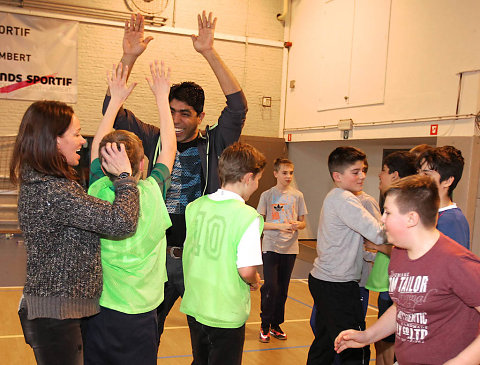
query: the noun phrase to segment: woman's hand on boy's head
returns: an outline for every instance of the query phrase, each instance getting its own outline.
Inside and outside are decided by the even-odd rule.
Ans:
[[[115,142],[112,143],[108,142],[101,150],[102,157],[103,159],[102,163],[102,167],[108,172],[113,175],[117,176],[123,172],[128,172],[126,173],[132,174],[132,170],[131,166],[130,161],[126,152],[124,143],[118,146]]]
[[[171,69],[165,67],[164,61],[160,61],[160,68],[159,65],[159,60],[154,60],[150,65],[151,78],[145,77],[152,91],[156,98],[166,95],[168,97],[170,90],[170,79]]]
[[[120,63],[117,65],[114,64],[111,71],[107,71],[107,83],[109,87],[111,96],[111,100],[116,101],[123,103],[129,96],[136,85],[136,83],[133,83],[129,86],[126,84],[128,75],[128,66],[124,66]]]

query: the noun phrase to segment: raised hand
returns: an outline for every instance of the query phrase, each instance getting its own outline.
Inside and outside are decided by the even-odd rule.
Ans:
[[[112,100],[117,101],[121,104],[127,99],[136,85],[136,83],[132,83],[129,87],[126,83],[128,72],[128,66],[123,67],[122,62],[117,65],[119,66],[113,65],[111,72],[107,72],[107,83],[109,87],[112,99]]]
[[[158,98],[169,94],[170,90],[170,75],[171,71],[169,67],[166,71],[164,61],[160,62],[160,69],[159,66],[159,61],[156,60],[152,63],[150,63],[151,78],[146,77],[148,83],[152,91],[156,98]]]
[[[144,52],[147,47],[148,43],[154,38],[150,36],[144,39],[144,17],[140,14],[136,15],[132,14],[130,20],[126,20],[124,30],[123,45],[123,49],[124,55],[137,58],[136,57],[140,56]]]
[[[198,22],[198,36],[194,35],[191,36],[194,48],[197,52],[202,53],[213,49],[214,35],[217,20],[216,16],[212,21],[213,14],[210,12],[207,19],[205,10],[204,12],[203,10],[202,15],[198,14],[197,18]]]

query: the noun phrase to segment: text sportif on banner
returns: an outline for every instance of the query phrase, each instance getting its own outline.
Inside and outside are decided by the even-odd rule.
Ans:
[[[0,98],[5,99],[37,100],[42,99],[50,99],[73,103],[77,102],[77,44],[78,22],[49,18],[7,13],[0,12]]]

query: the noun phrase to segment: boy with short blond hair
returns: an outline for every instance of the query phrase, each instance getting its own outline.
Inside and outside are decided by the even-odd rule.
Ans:
[[[365,331],[349,330],[341,332],[335,341],[337,353],[349,348],[363,347],[392,333],[396,334],[395,353],[400,364],[480,364],[480,339],[478,332],[480,321],[480,292],[474,289],[480,287],[480,259],[468,250],[457,244],[436,229],[437,214],[439,205],[439,198],[437,185],[430,177],[417,175],[401,179],[387,190],[383,218],[388,240],[394,244],[389,268],[390,286],[389,291],[394,303],[376,323]]]
[[[315,322],[315,338],[309,350],[307,364],[332,364],[335,355],[333,344],[338,333],[347,328],[365,328],[365,321],[363,316],[358,283],[360,279],[363,260],[363,243],[365,238],[376,244],[384,243],[383,227],[363,206],[355,194],[362,190],[365,177],[364,168],[365,153],[353,147],[338,147],[329,155],[328,162],[330,174],[336,186],[327,194],[321,210],[317,238],[317,257],[314,262],[314,266],[309,276],[309,288],[314,300],[318,313]],[[368,363],[370,358],[369,346],[361,349],[352,349],[340,355],[342,364],[357,364]]]
[[[284,321],[285,306],[290,278],[299,249],[298,244],[298,230],[305,228],[305,215],[308,214],[303,195],[301,192],[291,187],[294,171],[294,164],[286,158],[277,158],[274,162],[273,171],[278,184],[262,193],[256,211],[263,216],[265,221],[262,244],[262,254],[264,283],[261,288],[261,316],[262,322],[258,341],[265,343],[270,341],[270,335],[281,340],[286,340],[287,336],[280,326]]]
[[[260,242],[260,235],[263,228],[263,218],[251,207],[244,203],[257,188],[266,162],[265,157],[252,146],[242,143],[235,143],[224,150],[219,160],[219,175],[222,187],[214,193],[199,198],[187,206],[186,211],[187,236],[184,244],[183,263],[185,290],[180,309],[187,317],[192,345],[193,363],[214,365],[219,364],[241,364],[245,332],[245,324],[250,312],[250,289],[257,290],[261,279],[255,267],[262,264]]]

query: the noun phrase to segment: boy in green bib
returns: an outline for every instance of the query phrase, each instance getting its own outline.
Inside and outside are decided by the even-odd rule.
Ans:
[[[219,161],[219,175],[222,187],[214,193],[199,198],[186,207],[186,224],[187,232],[183,254],[183,263],[185,291],[180,308],[181,312],[185,313],[189,324],[194,364],[241,364],[245,332],[245,324],[250,312],[250,290],[258,290],[260,278],[255,266],[262,265],[260,237],[263,227],[263,219],[254,209],[244,203],[258,187],[258,183],[266,163],[265,156],[249,144],[235,143],[223,151]]]
[[[105,237],[101,239],[101,252],[103,275],[103,290],[100,299],[100,313],[88,320],[85,349],[85,364],[157,364],[158,330],[156,309],[163,300],[163,284],[167,279],[165,262],[166,250],[165,232],[171,223],[164,201],[176,150],[176,138],[168,101],[170,87],[169,75],[162,62],[161,68],[157,60],[150,67],[152,79],[147,79],[156,100],[159,113],[162,147],[150,176],[146,179],[137,182],[140,196],[140,213],[136,232],[132,236],[119,240]],[[111,202],[115,196],[112,180],[124,178],[132,173],[138,180],[143,172],[144,154],[142,143],[136,135],[130,132],[121,130],[111,132],[116,113],[136,85],[126,86],[128,67],[123,68],[121,64],[108,75],[107,80],[112,97],[107,110],[92,143],[89,194]],[[126,171],[117,176],[104,175],[101,164],[109,157],[103,154],[103,149],[110,144],[115,149],[115,144],[125,149],[132,165],[132,171]]]

